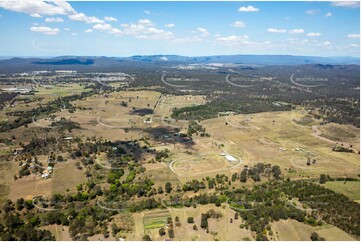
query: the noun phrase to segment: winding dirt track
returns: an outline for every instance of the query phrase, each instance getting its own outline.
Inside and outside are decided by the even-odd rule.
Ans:
[[[339,142],[329,139],[325,137],[321,136],[322,135],[322,131],[320,130],[318,125],[313,125],[312,128],[312,136],[316,137],[317,138],[332,144],[341,143],[345,145],[346,146],[350,146],[350,144],[345,142]]]

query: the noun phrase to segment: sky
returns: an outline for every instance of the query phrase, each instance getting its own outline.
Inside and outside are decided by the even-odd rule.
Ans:
[[[79,1],[42,1],[38,0],[10,1],[0,0],[0,56],[54,56],[67,55],[90,56],[115,56],[119,57],[135,55],[162,55],[171,54],[191,56],[250,54],[272,54],[312,56],[360,56],[360,3],[356,1],[330,2],[306,2],[302,1],[262,2],[255,1],[213,2],[109,2],[93,1],[89,2]]]

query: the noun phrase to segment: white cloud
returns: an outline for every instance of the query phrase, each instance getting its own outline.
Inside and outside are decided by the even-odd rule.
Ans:
[[[350,38],[355,39],[360,38],[360,34],[349,34],[348,33],[347,38]]]
[[[313,37],[317,37],[321,36],[321,33],[317,32],[309,32],[311,33],[307,33],[307,36]]]
[[[119,21],[115,18],[110,16],[105,16],[104,19],[105,21],[112,22],[116,22]]]
[[[292,34],[303,34],[304,32],[304,30],[302,29],[292,29],[294,30],[290,30],[289,33]]]
[[[64,20],[62,18],[58,17],[53,17],[49,18],[47,18],[46,17],[45,22],[63,22]]]
[[[72,36],[77,36],[79,34],[75,33],[71,33]]]
[[[125,29],[122,30],[122,34],[132,36],[139,39],[143,39],[162,40],[170,40],[175,38],[175,37],[173,33],[169,31],[167,31],[153,27],[155,25],[149,20],[145,19],[141,19],[136,23],[121,24],[121,27]]]
[[[331,17],[333,15],[331,14],[333,13],[329,12],[325,14],[325,17]]]
[[[359,45],[357,44],[350,44],[350,47],[359,47]]]
[[[191,36],[189,37],[173,38],[171,40],[172,42],[177,43],[190,43],[203,42],[204,40],[205,39],[199,36]]]
[[[268,28],[267,31],[273,33],[285,33],[288,31],[286,29],[282,29],[272,28]]]
[[[196,30],[202,34],[202,36],[208,36],[209,34],[208,30],[204,28],[199,28]]]
[[[234,47],[238,48],[247,47],[247,48],[252,47],[258,48],[271,46],[273,42],[269,41],[261,41],[259,42],[255,41],[251,41],[249,40],[249,36],[245,35],[237,36],[233,35],[231,36],[221,36],[216,38],[216,41],[218,44],[230,47]]]
[[[14,1],[0,1],[0,8],[4,8],[4,9],[16,12],[24,13],[37,18],[44,16],[65,15],[70,19],[74,21],[78,21],[90,24],[97,23],[103,23],[104,21],[92,16],[88,16],[83,13],[79,13],[73,9],[71,5],[67,2],[62,0],[52,1],[48,1],[31,0],[27,1],[16,1],[16,5]]]
[[[16,5],[14,1],[0,1],[0,7],[8,10],[16,12],[25,13],[33,17],[39,17],[45,15],[45,16],[74,14],[76,12],[71,6],[71,5],[64,1],[51,1],[53,2],[47,1],[16,1]]]
[[[175,24],[171,23],[169,24],[165,24],[164,26],[168,28],[176,27],[175,26]]]
[[[154,26],[154,25],[151,20],[147,19],[139,19],[138,22],[138,24],[145,26]]]
[[[122,31],[116,28],[113,28],[107,33],[115,35],[119,35],[122,34]]]
[[[246,26],[246,24],[244,22],[240,21],[235,21],[232,25],[233,27],[242,28]]]
[[[243,12],[255,12],[259,11],[259,9],[254,7],[250,5],[246,7],[240,7],[238,10],[238,11]]]
[[[29,15],[32,17],[37,18],[42,18],[42,16],[41,15],[37,13],[34,13]]]
[[[56,35],[60,30],[57,28],[53,28],[42,26],[34,26],[29,29],[34,32],[38,32],[48,35]]]
[[[310,9],[304,12],[307,13],[305,14],[311,15],[319,13],[321,10],[317,9]]]
[[[64,28],[65,31],[70,31],[72,29],[68,28]]]
[[[113,26],[107,23],[103,23],[101,24],[97,24],[92,27],[94,28],[92,29],[97,30],[101,32],[105,32],[109,34],[116,35],[121,35],[122,33],[123,32],[116,28],[111,27]],[[89,30],[91,29],[87,30],[86,29],[87,33],[88,33],[92,32]]]
[[[144,13],[148,14],[148,15],[152,13],[148,10],[144,10]]]
[[[331,44],[331,42],[330,41],[326,41],[322,43],[317,46],[330,46]]]
[[[233,36],[227,36],[223,37],[221,36],[216,38],[216,40],[219,44],[229,46],[233,46],[248,45],[251,43],[248,39],[250,38],[246,35],[240,36],[231,35]]]
[[[86,33],[92,33],[94,31],[91,29],[87,29],[83,31]]]
[[[104,24],[97,24],[93,26],[93,29],[101,31],[109,31],[113,28],[112,27],[111,25],[107,23],[102,23]]]
[[[332,5],[333,6],[340,7],[355,8],[360,7],[360,2],[358,1],[335,1],[331,3]]]
[[[89,24],[100,23],[104,23],[104,21],[99,19],[100,18],[89,16],[87,16],[83,13],[78,13],[70,15],[69,14],[69,18],[72,20],[82,22]]]

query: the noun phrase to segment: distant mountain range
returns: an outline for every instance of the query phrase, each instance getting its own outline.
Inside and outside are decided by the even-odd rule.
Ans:
[[[175,55],[137,55],[129,57],[105,57],[83,56],[62,56],[50,58],[14,58],[4,59],[0,58],[0,73],[19,72],[25,72],[39,70],[65,70],[70,69],[82,72],[97,71],[123,71],[136,68],[149,68],[163,66],[185,65],[190,64],[231,63],[249,65],[295,65],[314,64],[331,65],[360,65],[360,59],[353,57],[327,57],[305,56],[279,55],[227,55],[207,56],[191,57]]]

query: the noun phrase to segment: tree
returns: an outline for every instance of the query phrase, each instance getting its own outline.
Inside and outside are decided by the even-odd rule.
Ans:
[[[260,181],[260,174],[257,172],[253,174],[252,178],[255,182]]]
[[[197,231],[198,230],[197,225],[194,224],[193,226],[193,230]]]
[[[205,229],[208,228],[208,216],[207,214],[203,214],[202,212],[201,217],[201,228]]]
[[[194,218],[192,217],[188,217],[187,220],[188,223],[194,223]]]
[[[164,236],[166,233],[165,229],[164,228],[160,228],[159,231],[158,231],[160,236]]]
[[[247,169],[245,169],[241,172],[240,177],[240,181],[242,182],[246,182],[247,180]]]
[[[322,184],[326,183],[327,179],[327,176],[325,174],[321,174],[320,177],[319,183]]]
[[[57,158],[57,162],[63,162],[64,160],[64,158],[60,155],[58,155]]]
[[[282,173],[280,167],[277,165],[276,165],[272,167],[272,170],[273,176],[276,180],[280,179],[280,177]]]
[[[158,188],[158,192],[157,190],[158,194],[162,194],[163,193],[163,189],[162,186],[159,186]]]
[[[310,237],[311,240],[314,241],[324,241],[325,239],[324,238],[319,236],[316,232],[313,232]]]
[[[24,208],[23,204],[24,206],[24,199],[22,198],[18,199],[17,200],[16,204],[16,208],[19,212],[20,211]]]
[[[142,241],[152,241],[152,240],[149,235],[144,235],[142,239],[144,240]]]
[[[171,227],[171,230],[170,228],[168,232],[169,238],[172,238],[170,239],[174,238],[174,231]]]
[[[169,182],[168,181],[165,185],[165,189],[166,193],[171,193],[172,189],[172,184]]]

